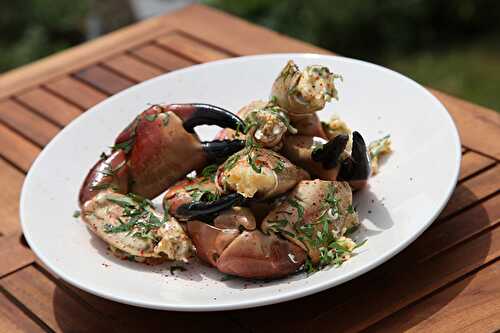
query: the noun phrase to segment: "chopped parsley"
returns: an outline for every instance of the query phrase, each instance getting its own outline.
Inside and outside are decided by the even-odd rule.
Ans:
[[[164,222],[159,219],[152,211],[153,205],[151,201],[131,193],[126,196],[108,197],[107,200],[123,208],[122,218],[128,218],[128,222],[124,222],[121,218],[118,218],[119,225],[114,225],[106,224],[103,230],[107,233],[119,233],[126,232],[133,237],[144,239],[156,240],[152,232],[162,226]]]
[[[262,168],[261,166],[257,166],[256,163],[255,159],[256,159],[253,155],[252,157],[252,152],[249,152],[247,156],[247,160],[250,165],[255,172],[260,174],[262,170]]]
[[[116,144],[111,147],[112,151],[115,151],[120,149],[122,150],[127,154],[130,152],[134,145],[135,141],[135,137],[132,137],[132,138],[123,142]]]
[[[111,186],[112,188],[112,184],[108,183],[104,183],[100,184],[92,185],[90,188],[91,191],[97,191],[110,188]]]
[[[76,218],[80,217],[81,213],[80,210],[75,210],[72,215],[74,217],[72,218]]]
[[[284,162],[280,159],[278,159],[276,165],[273,169],[276,173],[280,173],[285,169],[284,164]]]
[[[202,170],[201,175],[206,178],[211,179],[213,182],[215,179],[215,175],[218,168],[218,165],[216,164],[211,164],[207,166]]]
[[[161,122],[163,122],[163,126],[166,127],[168,125],[170,116],[168,113],[163,113],[164,117],[163,121]]]
[[[290,198],[286,201],[297,210],[298,217],[298,221],[302,221],[304,216],[304,208],[297,200]]]
[[[238,162],[240,158],[240,154],[238,153],[236,153],[228,158],[225,162],[224,165],[224,170],[227,171],[231,170],[237,163]]]
[[[148,121],[152,122],[155,121],[158,115],[156,114],[147,114],[146,116],[145,114],[145,119]]]

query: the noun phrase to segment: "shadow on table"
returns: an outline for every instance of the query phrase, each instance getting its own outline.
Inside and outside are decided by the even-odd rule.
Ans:
[[[487,235],[481,236],[486,240],[474,247],[473,259],[459,258],[462,263],[458,264],[446,261],[446,255],[457,248],[452,247],[418,264],[419,258],[427,257],[428,253],[420,253],[429,246],[428,252],[435,252],[448,245],[429,242],[434,231],[444,228],[450,230],[460,227],[470,219],[453,218],[445,221],[436,223],[405,250],[381,266],[351,281],[311,296],[279,304],[257,308],[225,312],[191,314],[142,309],[113,302],[94,296],[62,283],[56,288],[53,299],[55,318],[64,331],[74,331],[79,321],[86,321],[84,327],[88,327],[92,321],[84,318],[93,318],[94,324],[107,329],[112,326],[112,330],[131,331],[180,327],[185,331],[206,330],[210,328],[227,327],[224,331],[246,331],[250,329],[260,332],[276,332],[289,330],[294,332],[309,331],[320,332],[335,328],[340,331],[362,329],[370,323],[378,321],[395,309],[401,309],[410,304],[418,304],[415,300],[421,299],[442,285],[435,281],[444,281],[447,276],[453,276],[460,267],[467,265],[467,260],[478,261],[487,256],[491,240]],[[386,318],[383,322],[398,330],[409,329],[438,312],[468,285],[468,280],[462,280],[455,284],[454,292],[440,298],[432,306],[419,311],[417,315],[409,316],[402,322],[398,322],[398,312]],[[473,216],[477,229],[489,224],[488,213],[478,205]],[[90,313],[82,316],[81,307]],[[381,328],[380,323],[371,328]],[[407,307],[404,311],[411,311],[411,307]]]
[[[458,264],[446,261],[446,255],[456,249],[454,246],[418,264],[418,259],[426,256],[429,252],[421,253],[422,244],[428,245],[426,241],[438,227],[450,230],[461,227],[470,220],[454,218],[440,222],[436,222],[411,245],[386,263],[359,277],[346,283],[311,296],[275,305],[252,309],[234,311],[231,314],[257,332],[273,332],[291,330],[295,332],[358,331],[394,312],[395,308],[400,309],[421,299],[443,285],[435,285],[435,279],[443,281],[458,270],[458,266],[462,267],[467,265],[467,258],[452,258],[452,260],[459,260],[464,263]],[[396,331],[407,330],[433,315],[452,300],[467,286],[470,281],[462,280],[454,284],[454,293],[450,293],[445,297],[440,297],[437,303],[412,316],[405,317],[405,322],[397,322],[398,312],[388,318],[394,326],[390,326]],[[474,247],[474,261],[481,261],[487,256],[491,241],[487,234],[482,236],[486,239]],[[479,206],[475,208],[476,230],[490,224],[487,212]],[[440,248],[447,247],[446,244],[431,243],[428,251],[438,252]],[[466,189],[469,196],[474,194]],[[446,280],[445,285],[449,285],[450,281]],[[457,276],[465,274],[461,271]]]

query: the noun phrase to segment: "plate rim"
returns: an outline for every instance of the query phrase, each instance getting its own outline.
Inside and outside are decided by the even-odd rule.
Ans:
[[[458,180],[461,161],[461,143],[457,127],[446,107],[427,89],[412,79],[398,72],[380,65],[348,57],[310,53],[275,53],[236,57],[205,63],[198,64],[185,68],[162,74],[156,77],[137,84],[105,99],[84,112],[61,130],[43,149],[32,164],[24,180],[20,196],[19,213],[21,227],[25,238],[31,249],[51,273],[68,283],[91,294],[111,300],[130,305],[152,309],[187,312],[213,311],[232,310],[256,307],[284,302],[310,295],[337,286],[355,278],[381,265],[402,251],[425,231],[436,219],[445,207],[454,191]],[[271,58],[309,59],[333,58],[337,61],[349,62],[369,66],[386,72],[408,82],[429,97],[439,111],[445,114],[446,121],[450,127],[456,155],[452,177],[446,195],[433,215],[420,230],[398,245],[394,250],[355,270],[350,274],[332,282],[327,280],[278,294],[272,294],[268,296],[261,296],[248,300],[215,304],[205,304],[183,305],[160,302],[145,302],[115,295],[97,288],[93,289],[74,279],[57,267],[57,265],[44,255],[40,249],[32,240],[26,220],[25,211],[27,196],[27,189],[32,181],[33,175],[40,162],[53,145],[57,144],[64,132],[70,131],[75,124],[90,116],[105,105],[135,89],[139,89],[160,80],[167,75],[177,75],[197,70],[200,66],[205,67],[217,66],[223,63],[235,63],[258,59],[273,59]]]

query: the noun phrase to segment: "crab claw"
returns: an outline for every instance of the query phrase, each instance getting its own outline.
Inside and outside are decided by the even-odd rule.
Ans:
[[[237,193],[232,193],[223,196],[217,200],[206,202],[201,201],[184,204],[178,207],[174,215],[181,220],[187,220],[195,218],[202,218],[224,210],[243,203],[245,199],[241,194]]]
[[[120,193],[132,192],[146,198],[154,198],[175,182],[193,170],[202,168],[210,162],[222,160],[226,157],[243,148],[245,142],[237,140],[225,141],[200,142],[194,131],[195,127],[202,124],[215,125],[236,129],[244,126],[243,121],[231,112],[215,106],[204,104],[172,104],[168,105],[153,105],[136,117],[118,136],[112,149],[112,153],[110,157],[100,161],[90,170],[82,186],[79,200],[81,205],[98,193],[97,189],[102,189],[109,184],[113,190]],[[106,174],[104,178],[101,171],[109,169],[110,164],[114,170],[116,164],[120,164],[120,174],[116,177]]]
[[[359,132],[355,131],[353,134],[353,139],[352,152],[350,156],[342,161],[337,179],[343,181],[348,181],[353,188],[359,189],[365,186],[368,178],[369,178],[371,171],[370,161],[367,152],[367,148],[363,138]]]

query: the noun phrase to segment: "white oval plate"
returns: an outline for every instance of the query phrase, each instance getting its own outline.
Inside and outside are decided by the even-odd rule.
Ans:
[[[461,155],[459,138],[454,123],[443,105],[423,87],[400,74],[376,65],[347,58],[306,54],[279,54],[237,58],[195,66],[163,75],[128,89],[104,101],[82,115],[63,130],[48,144],[30,169],[22,190],[20,210],[23,231],[30,246],[47,267],[64,280],[90,293],[120,302],[150,308],[185,311],[206,311],[245,308],[286,301],[321,291],[349,280],[381,264],[406,247],[432,223],[449,199],[457,180]],[[369,181],[369,187],[354,196],[363,227],[354,235],[358,240],[368,239],[357,255],[339,268],[332,268],[310,275],[300,274],[272,282],[254,282],[237,279],[221,282],[222,274],[198,263],[187,264],[188,271],[170,273],[168,265],[152,267],[116,259],[107,252],[105,244],[89,232],[83,222],[71,216],[77,208],[77,196],[82,180],[101,152],[106,151],[119,131],[150,103],[164,103],[201,102],[214,104],[235,111],[251,100],[268,98],[272,82],[288,59],[293,59],[300,67],[312,64],[324,65],[343,75],[344,81],[338,84],[340,101],[331,103],[318,115],[325,121],[336,111],[354,129],[360,131],[368,143],[388,133],[392,136],[394,153],[383,164],[381,173]],[[212,139],[217,128],[203,127],[198,131],[202,139]]]

